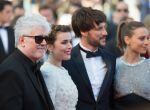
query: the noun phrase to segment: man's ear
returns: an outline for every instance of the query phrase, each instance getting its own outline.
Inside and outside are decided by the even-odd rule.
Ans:
[[[81,32],[81,34],[83,37],[87,37],[88,36],[88,32]]]
[[[21,46],[21,47],[25,47],[25,38],[21,36],[22,37],[19,37],[18,41]]]

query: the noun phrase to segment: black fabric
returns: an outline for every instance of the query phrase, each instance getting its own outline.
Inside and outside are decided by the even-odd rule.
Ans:
[[[40,71],[39,72],[37,68],[34,68],[36,64],[34,63],[21,52],[17,48],[8,58],[4,60],[0,66],[0,110],[54,110],[54,108],[51,100],[46,86],[42,75]]]
[[[118,98],[115,100],[115,109],[113,110],[150,110],[150,101],[144,98],[143,97],[133,93],[131,94],[129,94],[125,96]]]
[[[44,94],[45,95],[43,90],[43,86],[42,85],[39,74],[41,74],[41,71],[40,71],[40,65],[39,64],[36,64],[33,66],[33,72],[35,74],[36,77],[36,80],[37,80],[40,89],[43,95]],[[46,97],[46,96],[45,97]]]
[[[0,26],[0,29],[6,29],[6,27]]]

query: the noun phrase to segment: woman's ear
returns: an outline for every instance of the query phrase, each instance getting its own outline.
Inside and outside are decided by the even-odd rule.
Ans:
[[[128,36],[125,36],[124,39],[125,44],[128,46],[130,45],[130,40],[132,39]]]
[[[53,51],[53,45],[52,44],[48,44],[48,51],[51,52]]]

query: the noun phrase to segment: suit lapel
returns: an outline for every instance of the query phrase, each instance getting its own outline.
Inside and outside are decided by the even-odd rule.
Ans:
[[[28,67],[26,70],[27,70],[27,73],[29,77],[33,84],[33,85],[43,100],[44,100],[45,104],[47,104],[46,101],[45,97],[41,90],[36,78],[34,75],[33,73],[32,75],[31,69],[30,71]]]
[[[43,76],[40,74],[39,76],[41,83],[43,91],[43,93],[41,90],[39,86],[39,85],[36,80],[37,80],[33,75],[33,73],[32,75],[28,69],[27,73],[29,77],[33,84],[33,85],[39,94],[39,95],[44,102],[45,106],[47,109],[45,110],[54,110],[54,107],[51,98],[50,100],[50,96],[47,90],[46,86],[44,82]]]
[[[84,62],[80,52],[79,45],[77,45],[74,49],[73,53],[73,57],[72,58],[74,62],[77,69],[77,70],[83,79],[84,82],[88,89],[92,95],[92,97],[94,97],[91,85],[87,72],[87,70],[86,70]]]
[[[0,36],[0,63],[4,60],[7,55],[5,52],[3,44],[1,38],[1,34]]]
[[[8,53],[10,53],[14,50],[15,44],[15,40],[14,42],[15,37],[14,39],[14,34],[13,29],[9,28],[11,27],[6,27],[7,32],[8,36]]]
[[[1,56],[4,56],[5,54],[5,52],[3,44],[1,38],[1,34],[0,37],[0,52]]]
[[[105,53],[103,50],[101,50],[102,54],[103,55],[101,55],[103,60],[106,64],[107,71],[102,84],[98,97],[97,101],[99,101],[104,92],[105,88],[106,88],[109,81],[110,81],[111,75],[111,64],[109,56],[106,54]]]
[[[41,98],[44,102],[46,106],[47,107],[48,107],[47,102],[45,98],[45,96],[41,90],[36,78],[36,77],[33,73],[30,67],[29,68],[27,61],[26,63],[26,59],[23,59],[22,56],[20,58],[20,53],[17,51],[14,53],[17,60],[19,60],[20,63],[21,61],[22,66],[23,64],[24,69],[26,72],[26,73],[31,81],[33,85],[35,88],[35,89]]]

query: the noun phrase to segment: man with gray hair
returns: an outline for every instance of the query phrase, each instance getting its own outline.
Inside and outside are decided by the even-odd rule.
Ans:
[[[49,40],[47,36],[50,31],[50,27],[49,24],[44,17],[43,17],[39,15],[33,14],[31,15],[26,15],[18,19],[18,20],[15,26],[15,37],[16,49],[0,66],[0,110],[53,110],[53,105],[44,82],[43,78],[36,62],[43,57],[47,49],[47,44]]]

